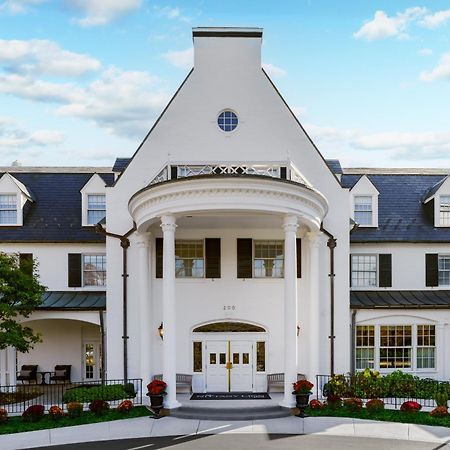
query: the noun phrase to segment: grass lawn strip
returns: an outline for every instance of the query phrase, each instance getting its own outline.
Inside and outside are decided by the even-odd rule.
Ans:
[[[363,409],[359,411],[351,411],[344,407],[335,409],[325,407],[322,409],[313,409],[309,408],[305,411],[308,416],[313,417],[343,417],[359,419],[394,422],[436,426],[450,427],[450,415],[442,418],[438,418],[432,417],[426,412],[407,413],[396,410],[390,410],[370,411],[366,409]]]
[[[58,420],[51,419],[47,413],[39,422],[27,423],[23,421],[21,416],[13,417],[9,417],[5,423],[0,423],[0,434],[8,434],[56,428],[111,421],[132,418],[147,416],[151,414],[147,408],[143,406],[138,406],[133,408],[130,412],[126,413],[115,410],[111,410],[101,416],[97,416],[89,411],[83,412],[79,418],[70,418],[66,416]]]

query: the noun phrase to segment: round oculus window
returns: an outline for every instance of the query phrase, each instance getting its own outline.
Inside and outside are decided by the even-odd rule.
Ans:
[[[238,124],[238,118],[236,114],[232,111],[230,110],[226,110],[219,114],[217,121],[219,128],[224,131],[227,132],[233,131],[237,126]]]

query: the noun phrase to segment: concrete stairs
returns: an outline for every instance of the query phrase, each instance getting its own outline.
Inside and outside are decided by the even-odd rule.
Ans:
[[[219,407],[216,402],[215,407],[191,406],[183,406],[170,411],[170,416],[173,417],[186,419],[213,420],[219,421],[224,420],[232,421],[255,420],[270,419],[286,417],[290,416],[291,414],[289,409],[278,406],[263,406],[241,407]],[[220,403],[227,402],[225,401],[221,401]]]

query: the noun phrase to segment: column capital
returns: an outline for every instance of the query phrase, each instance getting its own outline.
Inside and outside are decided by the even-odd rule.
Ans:
[[[151,232],[141,232],[143,233],[138,233],[136,237],[136,246],[139,248],[147,248],[150,246]]]
[[[161,225],[160,225],[164,233],[165,232],[171,232],[169,231],[175,232],[175,230],[177,226],[175,217],[172,215],[165,215],[161,217]]]
[[[294,232],[296,233],[299,226],[297,216],[293,215],[287,215],[284,217],[283,224],[283,228],[285,232]]]
[[[306,237],[308,240],[311,248],[318,248],[320,244],[321,238],[322,233],[317,231],[311,231],[306,233]]]

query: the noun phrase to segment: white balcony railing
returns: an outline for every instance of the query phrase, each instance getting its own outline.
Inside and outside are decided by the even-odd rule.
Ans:
[[[282,165],[274,164],[246,164],[241,163],[237,164],[211,164],[197,165],[181,164],[166,166],[162,169],[150,183],[150,185],[156,184],[167,180],[206,175],[227,175],[227,174],[260,176],[264,176],[281,179],[285,179],[303,184],[308,184],[296,168],[291,164]]]

